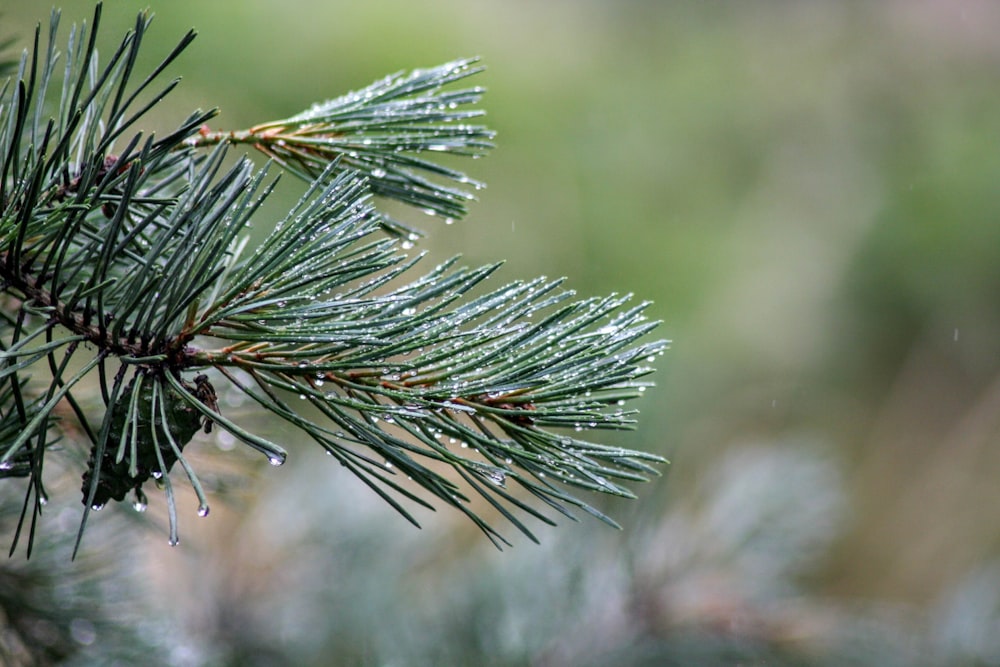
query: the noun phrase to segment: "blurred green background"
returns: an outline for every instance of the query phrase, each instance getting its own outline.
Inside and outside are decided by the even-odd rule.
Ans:
[[[665,478],[638,488],[639,501],[600,504],[626,527],[621,534],[589,521],[540,532],[544,542],[498,553],[456,513],[422,514],[419,532],[308,445],[290,444],[290,464],[257,472],[238,502],[204,520],[182,513],[182,547],[170,550],[161,530],[142,532],[107,556],[133,563],[123,610],[163,623],[148,659],[174,665],[1000,665],[1000,299],[1000,5],[984,0],[899,0],[883,2],[408,1],[349,3],[308,0],[221,2],[174,0],[151,5],[155,18],[150,64],[194,25],[201,36],[173,69],[185,82],[157,115],[168,129],[194,108],[222,107],[217,127],[231,129],[287,115],[398,70],[479,54],[489,68],[479,79],[498,147],[487,159],[461,166],[488,185],[466,221],[418,220],[433,258],[461,252],[471,265],[506,259],[505,277],[564,276],[582,295],[624,290],[653,301],[662,334],[674,341],[641,405],[640,428],[614,441],[664,454],[673,461]],[[0,31],[26,39],[48,4],[0,2]],[[106,637],[78,625],[68,662],[113,664]],[[110,47],[146,3],[119,1],[106,6],[105,43]],[[65,24],[90,16],[91,1],[63,1]],[[278,212],[298,191],[288,179],[285,200],[271,203]],[[205,460],[223,458],[205,438]],[[64,552],[53,561],[73,575]],[[49,518],[43,537],[63,524]]]

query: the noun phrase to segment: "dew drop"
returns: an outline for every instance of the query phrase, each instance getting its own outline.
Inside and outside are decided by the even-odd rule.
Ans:
[[[208,516],[210,509],[208,505],[200,505],[197,511],[198,517],[204,517]]]
[[[145,512],[147,508],[147,504],[144,500],[137,499],[133,501],[132,506],[135,511],[140,513]]]
[[[179,542],[179,538],[175,537],[171,537],[168,541],[168,545],[172,547],[178,546]]]
[[[277,456],[269,457],[269,463],[273,466],[281,466],[286,460],[282,457]]]
[[[105,503],[95,503],[91,505],[91,510],[97,512],[95,511],[100,511],[105,507]]]

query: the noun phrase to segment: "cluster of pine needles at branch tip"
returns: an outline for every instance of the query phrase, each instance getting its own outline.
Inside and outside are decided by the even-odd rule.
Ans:
[[[287,456],[281,445],[247,429],[218,405],[216,390],[233,391],[286,425],[288,443],[308,442],[326,451],[411,522],[418,523],[408,507],[443,503],[467,515],[498,546],[509,542],[469,504],[476,495],[533,541],[526,517],[553,525],[549,510],[572,518],[576,509],[615,522],[571,492],[574,488],[631,497],[625,483],[655,476],[661,457],[586,440],[588,430],[632,428],[636,412],[623,406],[645,390],[652,363],[668,343],[641,340],[656,326],[626,294],[579,299],[558,280],[540,278],[487,287],[499,265],[467,268],[453,258],[430,268],[406,252],[421,238],[419,230],[382,212],[387,199],[445,219],[462,218],[480,183],[432,158],[438,155],[479,157],[491,149],[493,133],[480,122],[482,88],[459,86],[483,68],[470,59],[386,77],[359,91],[320,103],[297,115],[236,132],[211,129],[216,111],[195,111],[162,136],[142,124],[179,82],[156,83],[195,36],[191,32],[147,74],[135,68],[151,18],[143,12],[108,59],[99,59],[95,44],[102,11],[98,4],[92,21],[72,27],[60,51],[57,11],[0,89],[0,477],[26,481],[24,505],[13,537],[11,554],[25,534],[29,556],[48,495],[42,473],[47,457],[64,456],[81,470],[83,507],[76,550],[92,511],[131,495],[135,508],[146,508],[144,484],[152,478],[166,495],[171,545],[178,541],[175,493],[169,473],[178,462],[207,515],[207,493],[182,450],[201,432],[224,432],[280,465]],[[281,171],[306,180],[309,189],[256,248],[250,248],[248,231]],[[268,156],[263,167],[227,155],[237,143]]]

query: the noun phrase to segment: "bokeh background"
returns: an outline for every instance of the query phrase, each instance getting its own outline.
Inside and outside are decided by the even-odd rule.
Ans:
[[[637,432],[611,436],[618,444],[660,452],[672,460],[664,478],[638,488],[639,501],[596,501],[626,528],[620,533],[588,520],[543,531],[541,547],[523,540],[500,554],[456,513],[422,513],[418,532],[316,450],[291,442],[289,464],[273,470],[208,437],[192,447],[217,471],[216,486],[231,487],[206,520],[182,511],[182,546],[169,550],[162,527],[131,526],[127,504],[92,519],[83,559],[67,562],[80,507],[72,487],[65,509],[47,512],[41,538],[55,545],[27,564],[20,555],[0,568],[11,657],[24,636],[59,664],[128,664],[203,665],[691,665],[1000,665],[1000,38],[1000,5],[987,0],[664,2],[629,0],[369,2],[171,0],[151,5],[157,17],[147,54],[150,64],[193,25],[201,35],[173,71],[185,81],[157,114],[167,129],[194,108],[222,107],[217,126],[234,129],[289,114],[393,72],[479,54],[489,68],[479,79],[498,146],[487,159],[463,165],[488,186],[461,224],[412,219],[430,233],[423,246],[439,259],[461,252],[471,265],[507,259],[504,277],[565,276],[579,293],[631,292],[650,301],[673,348],[661,360]],[[1,0],[0,32],[26,39],[50,5]],[[109,48],[147,2],[115,1],[104,7]],[[65,24],[90,16],[91,1],[62,1]],[[279,211],[298,193],[290,179],[270,210]],[[47,592],[18,596],[28,580]]]

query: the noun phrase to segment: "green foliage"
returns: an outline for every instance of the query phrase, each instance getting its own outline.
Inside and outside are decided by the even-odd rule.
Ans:
[[[195,36],[189,32],[148,76],[134,70],[150,17],[143,13],[105,65],[99,62],[94,43],[102,8],[98,5],[92,25],[73,29],[64,55],[55,49],[58,14],[53,14],[46,50],[36,41],[0,92],[0,271],[7,297],[0,381],[10,388],[0,394],[0,466],[28,478],[28,489],[12,552],[30,513],[29,554],[46,495],[42,472],[48,449],[60,431],[56,409],[64,404],[90,443],[89,467],[84,475],[81,538],[90,512],[133,491],[144,506],[143,482],[154,476],[166,490],[172,544],[177,542],[175,499],[168,472],[178,460],[208,513],[207,499],[182,450],[200,429],[220,428],[279,464],[287,457],[281,445],[246,429],[217,406],[214,385],[226,384],[314,441],[416,525],[403,500],[429,507],[434,498],[468,515],[498,547],[507,540],[471,507],[472,491],[533,540],[523,515],[554,523],[531,499],[572,518],[575,507],[613,524],[606,516],[569,492],[570,487],[630,497],[622,482],[645,480],[662,458],[589,441],[578,435],[585,430],[630,428],[635,412],[621,406],[645,390],[649,364],[667,343],[638,341],[656,325],[623,295],[578,300],[556,280],[538,279],[486,288],[498,265],[466,269],[455,258],[418,274],[419,258],[405,255],[417,233],[376,209],[372,196],[386,197],[449,218],[461,216],[478,183],[425,157],[427,153],[477,157],[489,148],[490,130],[469,123],[483,89],[445,90],[480,70],[468,59],[387,79],[284,120],[232,132],[213,132],[205,124],[216,112],[195,111],[161,138],[142,128],[148,113],[175,87],[177,79],[158,89],[154,82]],[[227,159],[230,144],[249,144],[311,185],[257,249],[247,249],[247,231],[276,182],[245,158]],[[86,396],[83,381],[95,374],[104,416]]]
[[[455,91],[444,91],[439,88],[483,70],[471,60],[461,60],[434,68],[389,76],[359,91],[315,105],[308,110],[287,119],[260,124],[243,132],[212,132],[206,127],[187,142],[199,146],[221,143],[249,144],[307,182],[321,177],[331,161],[340,161],[342,167],[364,172],[370,192],[423,209],[427,214],[455,218],[467,214],[465,203],[474,198],[470,192],[428,181],[427,176],[437,176],[478,189],[483,186],[460,172],[419,156],[426,151],[479,158],[491,147],[492,132],[484,126],[464,122],[483,115],[483,110],[465,108],[478,102],[484,90],[478,87]],[[388,231],[409,236],[419,233],[415,229],[381,214],[380,218]]]
[[[109,411],[111,415],[107,447],[102,453],[92,449],[87,472],[83,477],[83,493],[92,508],[100,509],[111,499],[122,501],[128,492],[134,489],[137,495],[136,501],[140,506],[146,503],[140,487],[152,476],[162,477],[178,459],[183,448],[203,426],[203,418],[200,412],[187,403],[180,392],[146,377],[144,373],[136,373],[133,380]],[[138,410],[138,406],[159,405],[160,411],[152,414]],[[91,485],[94,470],[99,470],[96,486]],[[95,465],[99,456],[101,460],[100,466]],[[189,388],[190,393],[196,393],[197,389]]]
[[[6,559],[0,567],[0,617],[4,630],[0,635],[0,665],[59,665],[64,667],[139,664],[156,666],[178,664],[171,658],[184,638],[176,623],[168,619],[156,605],[144,559],[134,557],[141,547],[142,530],[124,514],[103,517],[103,521],[92,527],[92,539],[103,548],[86,550],[72,563],[67,563],[66,552],[72,547],[73,531],[57,532],[38,543],[30,560]],[[0,526],[8,531],[18,519],[22,504],[18,490],[8,484],[0,492]],[[60,513],[74,511],[66,504],[54,499],[46,508],[60,524]],[[128,553],[129,557],[121,559],[108,556],[115,553]]]

